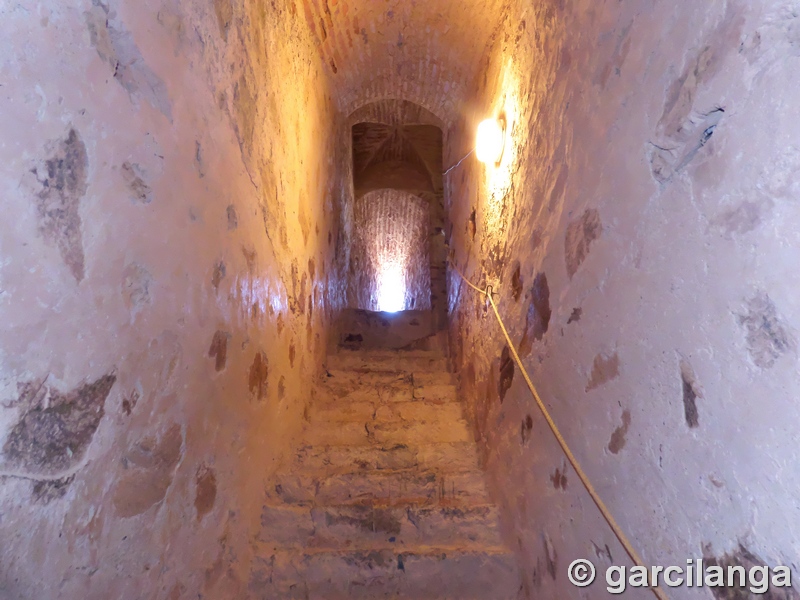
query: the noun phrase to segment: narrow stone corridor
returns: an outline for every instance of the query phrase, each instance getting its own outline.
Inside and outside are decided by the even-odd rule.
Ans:
[[[326,377],[316,391],[305,417],[307,423],[294,461],[279,474],[263,508],[257,558],[256,587],[262,598],[296,600],[309,598],[344,599],[442,600],[515,599],[521,584],[513,554],[505,547],[499,528],[499,514],[488,493],[473,437],[458,400],[453,375],[448,371],[445,353],[441,348],[433,350],[340,350],[328,357]]]
[[[800,275],[800,0],[0,0],[0,600],[605,600],[611,595],[638,600],[800,600],[800,584],[769,587],[686,585],[610,589],[606,576],[621,569],[708,566],[800,572]],[[579,588],[569,574],[577,560],[592,563],[597,580]]]

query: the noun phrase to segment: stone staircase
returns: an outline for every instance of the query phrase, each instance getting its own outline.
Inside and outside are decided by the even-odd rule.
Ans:
[[[400,350],[342,351],[329,357],[327,379],[315,392],[303,438],[291,468],[280,474],[263,510],[259,540],[257,577],[251,590],[263,599],[302,600],[388,599],[399,600],[509,600],[517,598],[520,583],[513,555],[503,546],[499,533],[497,510],[488,497],[474,442],[441,351]]]

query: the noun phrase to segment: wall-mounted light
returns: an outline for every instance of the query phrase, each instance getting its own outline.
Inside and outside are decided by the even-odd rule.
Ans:
[[[505,138],[505,121],[502,117],[497,119],[493,118],[482,121],[477,128],[476,145],[476,155],[479,161],[488,164],[499,164],[503,154]]]

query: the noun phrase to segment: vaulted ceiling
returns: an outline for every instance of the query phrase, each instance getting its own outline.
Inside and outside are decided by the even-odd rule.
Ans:
[[[353,164],[354,182],[357,197],[373,189],[386,188],[402,189],[414,192],[427,192],[440,193],[442,184],[442,132],[437,126],[414,124],[360,123],[353,126]]]
[[[367,103],[388,98],[405,98],[427,108],[448,124],[458,115],[465,93],[478,75],[487,46],[501,24],[496,18],[487,19],[485,15],[504,15],[508,0],[302,0],[303,16],[316,41],[319,52],[334,82],[336,101],[347,115]]]

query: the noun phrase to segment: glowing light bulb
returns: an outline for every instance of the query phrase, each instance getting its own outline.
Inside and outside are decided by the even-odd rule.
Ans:
[[[476,144],[476,155],[479,161],[489,164],[495,164],[499,163],[503,153],[504,145],[504,129],[501,123],[496,119],[486,119],[480,123],[477,129]]]
[[[406,288],[404,274],[400,264],[392,262],[382,265],[378,278],[377,287],[377,300],[378,310],[384,312],[396,312],[404,310],[405,306],[405,296]]]

